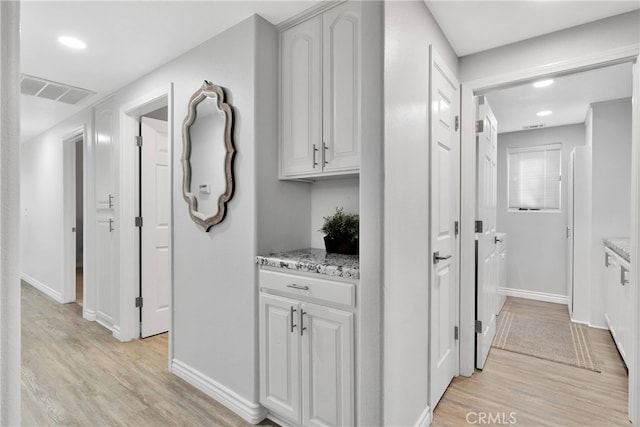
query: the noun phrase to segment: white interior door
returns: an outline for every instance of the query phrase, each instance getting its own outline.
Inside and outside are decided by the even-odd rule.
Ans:
[[[430,88],[430,176],[431,182],[430,205],[430,243],[432,252],[430,282],[430,406],[433,410],[458,370],[458,349],[456,331],[458,323],[458,260],[456,223],[458,219],[460,186],[459,175],[460,154],[458,125],[459,103],[459,83],[431,47]]]
[[[167,122],[159,120],[143,117],[141,123],[143,140],[141,169],[141,209],[143,221],[141,244],[141,292],[143,300],[141,311],[141,337],[147,337],[168,331],[170,322],[169,303],[170,286],[169,281],[169,267],[170,263],[169,246],[170,190],[168,139]]]
[[[495,311],[497,296],[497,257],[496,226],[497,176],[497,122],[493,113],[484,96],[479,96],[477,100],[477,119],[476,132],[477,154],[477,194],[476,256],[476,366],[479,370],[484,367],[496,329],[496,320]]]

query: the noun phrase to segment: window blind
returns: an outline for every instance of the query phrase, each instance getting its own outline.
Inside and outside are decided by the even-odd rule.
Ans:
[[[509,209],[530,210],[560,210],[561,194],[561,143],[541,146],[509,149],[508,154],[508,205]]]

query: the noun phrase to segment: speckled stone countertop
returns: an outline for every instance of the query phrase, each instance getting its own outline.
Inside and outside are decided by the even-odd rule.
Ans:
[[[607,237],[603,239],[606,246],[608,247],[627,261],[630,262],[630,238],[626,237]]]
[[[359,259],[358,255],[347,255],[328,253],[325,250],[310,248],[285,252],[262,255],[256,257],[256,263],[261,265],[291,270],[321,274],[329,276],[346,278],[351,279],[359,279]]]

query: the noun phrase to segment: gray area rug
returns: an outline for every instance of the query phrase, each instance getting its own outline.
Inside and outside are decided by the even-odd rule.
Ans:
[[[497,330],[492,347],[545,359],[593,371],[600,372],[591,347],[587,326],[571,322],[565,306],[557,304],[523,301],[513,298],[509,298],[497,320]],[[543,311],[539,304],[546,304]]]

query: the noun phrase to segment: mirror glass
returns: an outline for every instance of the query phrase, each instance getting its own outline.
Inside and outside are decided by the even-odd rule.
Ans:
[[[232,135],[233,131],[233,109],[225,102],[223,89],[205,80],[201,88],[193,94],[189,102],[188,113],[183,124],[183,195],[188,204],[191,218],[206,231],[224,219],[226,212],[226,203],[231,199],[234,190],[233,163],[235,152]]]
[[[226,152],[224,141],[225,117],[224,112],[217,107],[217,100],[215,96],[211,97],[207,96],[197,105],[196,119],[190,128],[191,150],[190,160],[192,172],[190,187],[189,191],[197,197],[197,211],[204,218],[216,215],[218,208],[218,197],[224,193],[226,186],[225,163]]]

